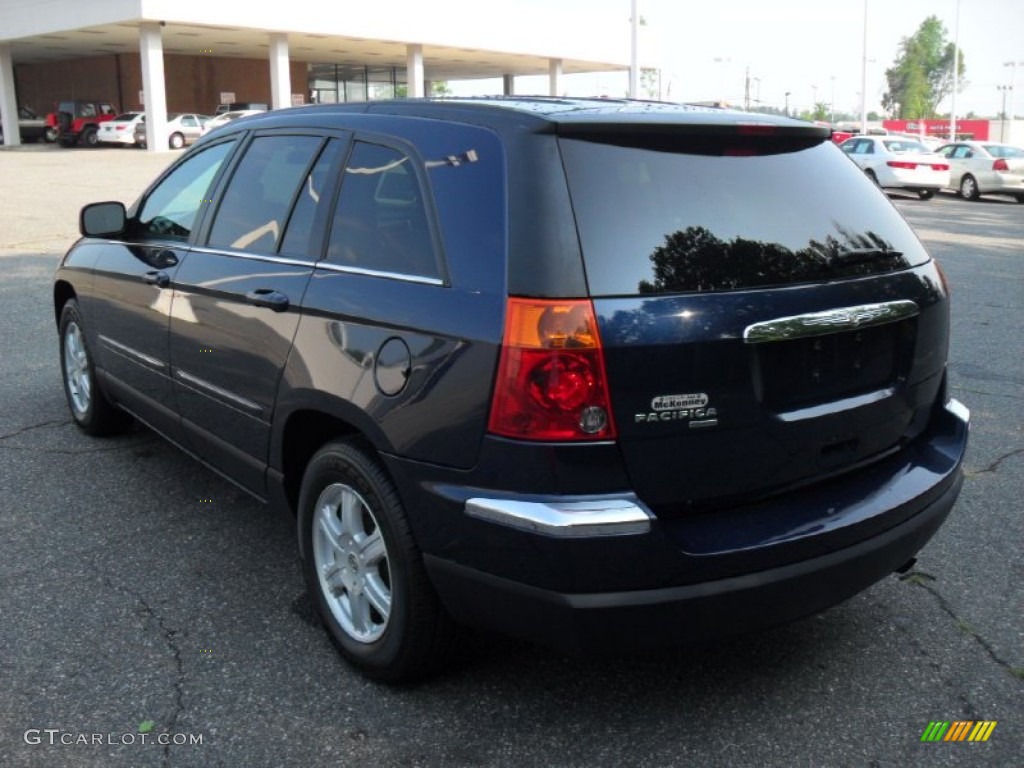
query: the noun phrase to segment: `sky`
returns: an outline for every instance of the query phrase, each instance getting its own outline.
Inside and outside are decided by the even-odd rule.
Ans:
[[[661,55],[662,97],[673,101],[703,101],[724,99],[733,104],[742,105],[747,67],[751,78],[751,98],[769,106],[784,107],[788,90],[790,110],[810,109],[815,101],[835,104],[836,111],[860,114],[865,0],[638,0],[639,14],[647,23],[651,40],[639,58]],[[953,41],[959,4],[959,42],[966,69],[964,86],[957,97],[957,114],[962,117],[972,111],[981,116],[995,116],[1002,108],[1003,93],[996,86],[1010,84],[1015,70],[1003,62],[1016,61],[1014,114],[1024,118],[1024,0],[867,0],[867,109],[881,112],[881,98],[886,89],[884,72],[897,58],[900,40],[913,34],[929,15],[938,16]],[[630,0],[505,0],[504,7],[541,15],[553,6],[579,20],[576,30],[566,29],[566,34],[585,34],[593,14],[612,19],[621,16],[623,35],[629,36]],[[563,89],[569,95],[625,95],[626,74],[564,77]],[[517,78],[518,93],[546,93],[547,78]],[[944,112],[950,109],[949,97],[939,107]]]

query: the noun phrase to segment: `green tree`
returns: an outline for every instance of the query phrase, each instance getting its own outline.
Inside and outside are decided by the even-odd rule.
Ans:
[[[661,70],[656,68],[640,68],[640,97],[652,100],[659,100],[661,97],[660,91],[661,87]]]
[[[913,35],[903,38],[900,44],[899,53],[893,65],[885,71],[888,89],[882,98],[882,104],[891,115],[900,119],[917,119],[934,117],[939,103],[952,92],[955,45],[948,41],[945,27],[936,16],[928,16]],[[959,76],[962,80],[965,69],[962,50],[959,57]]]
[[[445,97],[452,96],[453,92],[449,86],[447,81],[432,81],[429,96],[438,97]]]

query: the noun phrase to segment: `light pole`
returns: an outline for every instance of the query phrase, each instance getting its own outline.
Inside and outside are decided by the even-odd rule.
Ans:
[[[791,94],[791,91],[785,91],[785,114],[788,118],[789,114],[789,98]]]
[[[834,127],[835,121],[835,110],[834,106],[835,90],[835,82],[836,78],[834,75],[830,77],[831,83],[830,110],[830,122]]]
[[[811,109],[812,116],[812,120],[817,113],[817,97],[818,85],[812,85],[812,111]]]
[[[860,106],[861,114],[861,135],[867,135],[867,72],[868,54],[867,50],[868,32],[868,0],[864,0],[863,48],[862,67],[862,82]]]
[[[1011,81],[1009,87],[1009,109],[1008,118],[1010,126],[1010,131],[1006,141],[1012,143],[1014,136],[1014,94],[1016,71],[1017,65],[1024,66],[1024,61],[1010,61],[1003,64],[1011,68]],[[1004,108],[1004,118],[1007,117]]]
[[[754,101],[758,108],[761,106],[761,78],[757,77],[753,77],[752,79],[756,84]]]
[[[725,84],[727,77],[727,69],[726,65],[732,62],[731,58],[727,57],[714,57],[713,60],[715,63],[723,65],[721,75],[720,93],[719,106],[724,107],[728,104],[725,97]]]
[[[1000,142],[1006,142],[1005,132],[1007,119],[1006,105],[1008,92],[1011,96],[1011,104],[1012,102],[1012,95],[1013,85],[998,85],[997,88],[1002,94],[1002,109],[1000,113]]]
[[[949,142],[956,142],[956,124],[957,120],[956,103],[956,98],[959,85],[959,65],[960,61],[959,44],[960,0],[957,0],[956,9],[954,39],[953,82],[951,105]]]
[[[631,0],[631,57],[629,79],[629,98],[634,99],[639,98],[639,90],[638,83],[639,79],[638,58],[638,27],[639,21],[637,5],[637,0]]]

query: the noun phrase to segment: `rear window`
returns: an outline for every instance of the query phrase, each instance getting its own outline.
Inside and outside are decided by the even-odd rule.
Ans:
[[[897,153],[905,153],[909,152],[920,153],[927,153],[931,151],[924,145],[917,141],[901,139],[902,140],[886,140],[882,142],[890,152]]]
[[[734,290],[830,280],[893,271],[922,264],[929,258],[905,221],[883,195],[832,142],[768,154],[688,154],[562,138],[560,144],[574,207],[591,296],[608,296]]]

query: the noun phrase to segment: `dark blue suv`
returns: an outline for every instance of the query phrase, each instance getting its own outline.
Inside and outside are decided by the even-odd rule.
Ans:
[[[204,138],[165,172],[128,212],[117,202],[84,208],[80,239],[65,256],[53,284],[64,384],[73,418],[90,434],[112,433],[137,418],[249,493],[295,515],[305,576],[317,607],[342,654],[372,677],[401,681],[436,670],[452,653],[460,624],[492,629],[565,650],[626,650],[699,640],[790,621],[833,605],[907,565],[943,522],[960,490],[969,414],[947,393],[948,291],[943,274],[884,195],[830,142],[827,130],[802,122],[686,106],[605,100],[511,98],[328,105],[277,111],[239,121]]]

